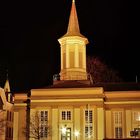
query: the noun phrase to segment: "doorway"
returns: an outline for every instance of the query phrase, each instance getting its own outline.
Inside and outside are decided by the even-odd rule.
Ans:
[[[61,140],[71,140],[71,128],[66,128],[66,132],[61,134]]]

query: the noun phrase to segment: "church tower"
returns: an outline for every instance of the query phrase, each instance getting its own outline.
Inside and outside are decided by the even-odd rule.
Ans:
[[[12,101],[12,97],[10,87],[8,76],[8,75],[7,73],[7,78],[4,86],[4,90],[6,95],[7,101],[10,102]]]
[[[75,0],[73,0],[70,14],[68,27],[67,29],[67,33],[59,39],[58,40],[61,46],[60,45],[61,51],[61,66],[60,79],[63,80],[87,80],[86,63],[86,44],[88,43],[88,39],[81,34],[80,32],[78,20],[75,3]]]

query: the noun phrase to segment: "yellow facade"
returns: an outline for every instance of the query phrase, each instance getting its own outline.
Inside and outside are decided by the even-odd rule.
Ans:
[[[31,115],[32,117],[32,113],[40,111],[48,111],[48,121],[50,128],[50,134],[48,138],[48,139],[55,140],[61,140],[62,130],[63,126],[64,127],[70,128],[71,140],[76,140],[75,132],[78,131],[80,135],[77,136],[77,140],[84,140],[85,138],[85,132],[84,134],[85,128],[85,110],[89,109],[90,111],[94,112],[91,116],[93,121],[91,125],[93,126],[91,126],[94,131],[94,135],[91,136],[92,139],[103,139],[104,137],[104,117],[103,100],[104,96],[103,89],[101,88],[87,88],[83,89],[79,88],[70,89],[66,89],[60,88],[62,89],[39,89],[31,90]],[[17,117],[19,117],[15,120],[19,120],[20,116],[26,116],[26,108],[24,108],[25,110],[20,109],[24,107],[24,104],[20,104],[17,99],[17,104],[16,101],[16,94],[15,97],[15,109],[18,113]],[[68,120],[62,119],[62,112],[64,112],[65,111],[70,111],[71,113],[70,117],[72,117]],[[22,127],[23,123],[19,123],[18,128],[20,132]],[[20,135],[17,139],[21,138],[21,132],[18,134]],[[23,119],[26,119],[23,117],[22,122],[26,122]],[[19,101],[21,102],[22,98]],[[23,101],[24,103],[24,98]]]
[[[105,138],[116,138],[116,136],[120,134],[114,129],[120,128],[122,129],[120,137],[123,138],[131,138],[130,133],[134,128],[138,128],[140,124],[140,120],[135,120],[140,118],[140,91],[124,91],[122,96],[122,91],[104,92],[102,88],[95,88],[92,87],[88,88],[77,88],[65,89],[61,88],[57,89],[35,89],[31,90],[31,117],[32,113],[40,111],[48,111],[48,115],[49,133],[48,139],[53,140],[62,140],[62,131],[63,127],[70,128],[71,140],[86,140],[85,135],[85,125],[86,127],[85,111],[88,110],[92,111],[92,135],[90,135],[90,140],[101,140]],[[25,119],[26,115],[26,103],[18,103],[22,101],[24,102],[24,98],[19,99],[15,102],[15,110],[19,113],[15,117],[18,122],[18,135],[17,140],[21,138],[22,134],[21,128],[23,128],[23,124],[21,121],[26,123]],[[62,119],[62,111],[71,111],[71,119],[69,120]],[[115,114],[120,114],[121,116],[117,125],[115,122]],[[79,134],[76,139],[75,132],[78,130]],[[16,94],[15,97],[16,100]],[[17,121],[16,124],[17,126]]]
[[[122,137],[125,138],[131,138],[130,133],[130,131],[134,130],[134,128],[140,128],[140,100],[139,102],[140,96],[140,91],[113,91],[111,92],[107,92],[105,93],[106,97],[105,107],[106,117],[105,115],[106,121],[106,138],[115,138],[115,126],[116,128],[114,121],[114,112],[117,113],[117,112],[121,114],[121,121],[122,121],[119,125],[118,123],[118,127],[122,127],[123,131],[122,132]]]
[[[98,140],[109,139],[130,138],[130,131],[135,130],[135,128],[140,128],[140,91],[104,91],[104,87],[92,87],[91,82],[87,80],[86,63],[86,49],[85,47],[89,40],[80,33],[80,32],[76,10],[75,1],[73,0],[69,22],[67,32],[65,35],[58,40],[61,46],[61,63],[60,80],[56,81],[52,87],[45,88],[39,89],[31,89],[30,93],[14,93],[14,130],[13,132],[14,140],[33,140],[37,139],[44,140]],[[70,87],[64,87],[68,83]],[[138,133],[137,137],[140,137],[140,133]],[[78,84],[80,86],[75,86]]]

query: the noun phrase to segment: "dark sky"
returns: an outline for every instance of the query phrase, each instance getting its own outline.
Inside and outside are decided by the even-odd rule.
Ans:
[[[49,0],[45,1],[37,1],[27,2],[23,1],[18,3],[13,1],[1,5],[0,18],[0,83],[3,87],[3,82],[6,77],[6,69],[8,69],[10,83],[13,91],[17,91],[29,89],[33,88],[37,88],[46,86],[51,83],[52,75],[59,72],[60,66],[60,48],[57,39],[66,33],[68,22],[71,6],[71,0]],[[87,46],[87,55],[100,57],[108,66],[118,71],[122,77],[126,82],[130,82],[135,81],[135,75],[139,75],[139,71],[138,62],[140,58],[137,45],[134,45],[134,41],[131,36],[133,36],[130,32],[130,20],[132,20],[130,15],[130,11],[131,3],[128,3],[128,0],[76,0],[76,5],[79,22],[81,33],[89,39],[89,43]]]

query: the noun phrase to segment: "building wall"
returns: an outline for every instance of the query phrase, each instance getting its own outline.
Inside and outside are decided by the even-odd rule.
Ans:
[[[14,140],[18,140],[19,135],[19,131],[18,133],[19,130],[19,126],[18,128],[19,124],[19,120],[20,122],[19,117],[19,113],[18,112],[14,112],[14,120],[13,129],[14,127],[13,134],[13,138]]]
[[[104,139],[104,138],[105,133],[104,135],[105,131],[104,133],[105,128],[104,117],[104,109],[102,108],[97,108],[97,139],[99,140]]]
[[[0,114],[0,121],[1,121],[0,123],[2,123],[2,126],[0,126],[0,132],[1,130],[0,135],[0,140],[6,140],[4,139],[8,140],[12,140],[13,138],[13,104],[7,101],[6,96],[4,89],[0,88],[0,101],[1,99],[0,104],[0,109],[1,107]]]
[[[139,128],[140,126],[140,119],[139,119],[140,116],[139,113],[140,115],[140,108],[132,108],[128,107],[130,108],[112,108],[108,110],[105,111],[105,133],[106,133],[105,137],[108,138],[116,138],[115,135],[114,128],[115,126],[114,121],[114,117],[113,119],[114,115],[113,112],[120,112],[121,110],[122,114],[122,127],[121,125],[122,129],[122,138],[133,138],[130,135],[130,131],[134,130],[134,128]],[[137,114],[139,117],[138,117],[137,117],[138,119],[136,119],[136,116]],[[118,126],[119,128],[119,125]]]
[[[112,131],[112,123],[111,110],[106,110],[105,113],[105,129],[106,127],[105,132],[105,137],[108,138],[112,138],[112,134],[113,136]]]
[[[56,139],[57,140],[58,138],[59,131],[58,124],[58,115],[59,113],[57,108],[53,108],[52,111],[52,127],[53,125],[52,130],[52,139]]]
[[[72,105],[68,106],[62,106],[60,105],[56,107],[56,104],[55,106],[51,106],[45,107],[47,106],[42,107],[38,107],[31,109],[31,116],[36,113],[34,112],[44,111],[48,111],[49,113],[49,134],[48,140],[61,140],[62,129],[65,127],[71,129],[71,140],[85,140],[85,119],[85,115],[84,113],[86,109],[87,111],[87,107],[86,105],[76,106]],[[104,137],[104,109],[100,107],[100,108],[95,107],[97,106],[90,105],[89,110],[92,110],[93,112],[93,113],[92,117],[93,121],[92,125],[94,133],[93,131],[94,136],[91,137],[91,139],[103,139]],[[71,111],[71,120],[62,120],[62,111]],[[79,132],[79,134],[76,138],[75,133],[75,132]],[[32,138],[31,140],[33,140]]]
[[[14,120],[13,127],[14,125],[13,136],[14,140],[26,140],[26,107],[17,107],[19,108],[15,107],[14,110]]]
[[[48,122],[50,129],[48,137],[48,140],[61,140],[61,135],[63,127],[71,128],[71,140],[85,140],[86,133],[85,132],[88,125],[86,121],[86,111],[88,110],[93,112],[90,118],[92,118],[92,123],[89,123],[89,126],[92,126],[92,130],[93,134],[90,139],[93,140],[100,140],[105,138],[109,138],[111,139],[119,137],[122,138],[131,138],[130,133],[134,128],[138,128],[140,124],[140,109],[139,92],[123,92],[123,94],[120,92],[105,93],[100,90],[97,90],[97,88],[90,88],[82,90],[83,89],[59,89],[55,91],[54,89],[44,90],[36,90],[32,92],[31,103],[31,113],[38,111],[48,111]],[[18,140],[22,138],[25,139],[25,137],[21,131],[25,127],[26,121],[26,103],[23,108],[23,106],[18,103],[18,108],[15,103],[15,115],[14,132],[15,140]],[[71,120],[62,120],[62,111],[71,111]],[[81,134],[75,137],[75,131],[77,131]],[[24,121],[24,126],[23,124]]]

